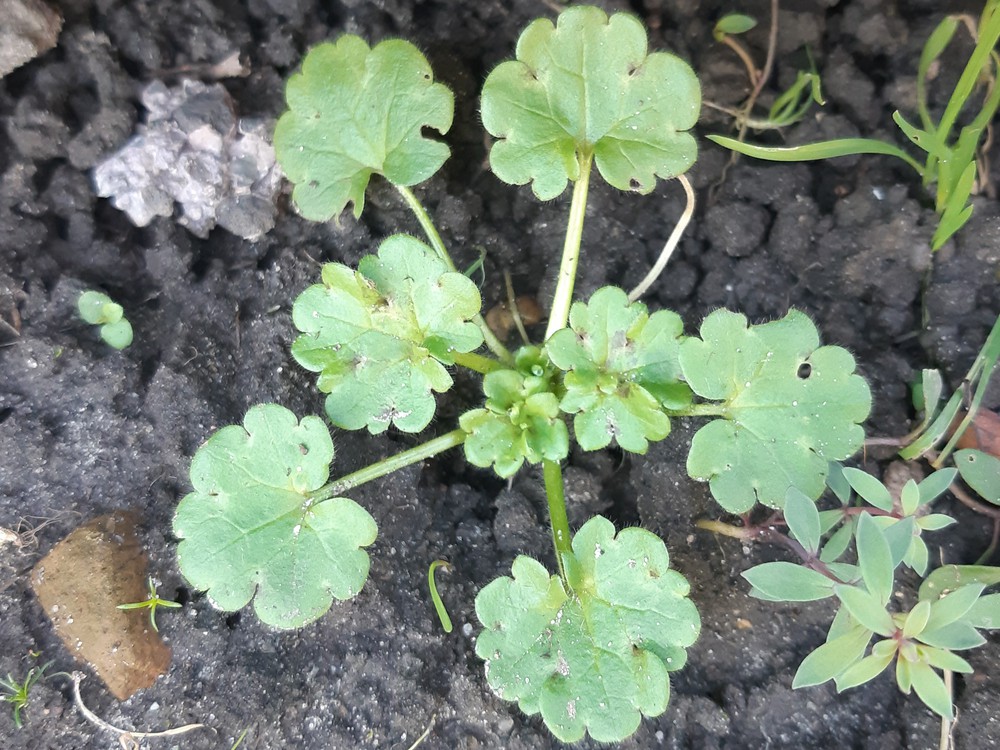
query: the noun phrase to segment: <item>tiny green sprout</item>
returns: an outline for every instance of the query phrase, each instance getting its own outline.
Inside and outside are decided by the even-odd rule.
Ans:
[[[158,632],[158,627],[155,619],[155,615],[157,607],[176,608],[181,608],[181,604],[170,600],[166,600],[158,596],[154,582],[152,577],[148,577],[148,597],[145,601],[117,605],[117,609],[124,610],[133,610],[145,608],[149,608],[149,616],[151,625],[154,631]]]
[[[34,686],[45,678],[44,673],[53,662],[49,662],[43,665],[30,668],[22,681],[18,681],[8,672],[6,679],[0,678],[0,689],[7,691],[0,696],[0,700],[8,703],[12,706],[14,726],[20,730],[23,726],[22,711],[26,708],[29,700],[30,692]]]
[[[442,560],[435,560],[430,565],[428,571],[428,584],[432,600],[437,614],[445,633],[451,633],[453,629],[453,623],[437,590],[435,578],[435,572],[439,567],[449,573],[454,567],[446,561]]]
[[[123,308],[119,304],[115,303],[105,294],[93,291],[82,293],[78,301],[78,310],[81,318],[86,322],[93,325],[100,325],[99,333],[102,339],[110,346],[119,350],[126,348],[132,343],[133,337],[132,326],[124,316]]]

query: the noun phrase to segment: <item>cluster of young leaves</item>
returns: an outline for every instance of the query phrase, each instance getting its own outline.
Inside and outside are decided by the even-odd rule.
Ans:
[[[577,742],[587,733],[600,742],[619,742],[637,730],[642,715],[657,716],[666,709],[669,698],[669,672],[683,667],[687,648],[697,640],[701,618],[688,596],[689,584],[678,572],[669,569],[669,556],[661,538],[640,528],[628,528],[616,534],[612,523],[598,515],[583,525],[573,538],[572,553],[563,560],[568,584],[532,559],[521,555],[513,562],[512,577],[497,578],[480,591],[476,599],[476,613],[484,628],[476,643],[476,652],[486,663],[487,681],[500,697],[516,702],[528,716],[540,713],[550,731],[563,742]]]
[[[82,294],[78,300],[78,311],[82,319],[90,325],[100,325],[99,334],[104,342],[115,349],[120,350],[128,347],[133,342],[133,330],[129,321],[125,318],[122,306],[114,302],[105,294],[93,291],[87,291]]]
[[[320,222],[338,216],[352,202],[355,217],[361,216],[366,188],[373,174],[379,174],[396,186],[417,185],[432,176],[451,155],[448,146],[421,134],[424,126],[445,134],[453,122],[454,98],[447,86],[434,82],[431,67],[421,52],[411,43],[397,39],[383,41],[372,48],[358,36],[344,35],[334,43],[324,43],[312,48],[304,59],[301,71],[290,78],[285,91],[289,109],[278,121],[274,135],[276,158],[294,185],[293,198],[302,216]]]
[[[321,419],[310,415],[299,421],[292,412],[274,403],[252,407],[245,416],[243,426],[226,426],[211,436],[193,457],[190,474],[194,490],[182,499],[175,514],[173,529],[179,540],[178,559],[181,572],[195,589],[205,591],[214,605],[226,611],[236,611],[252,601],[259,620],[279,628],[298,628],[324,615],[334,599],[347,600],[358,594],[369,572],[369,557],[363,548],[373,543],[378,528],[369,513],[352,500],[342,497],[317,500],[317,493],[327,481],[334,450],[329,431]]]
[[[391,423],[404,432],[418,432],[428,425],[435,411],[434,392],[446,391],[454,382],[444,365],[454,363],[454,353],[475,351],[483,342],[481,329],[469,320],[480,312],[481,300],[476,285],[464,275],[452,271],[427,245],[408,235],[395,235],[382,242],[377,255],[363,257],[356,271],[340,263],[328,263],[322,269],[322,283],[307,288],[293,304],[293,322],[301,333],[292,346],[292,355],[306,369],[319,373],[318,388],[328,394],[325,407],[333,424],[346,429],[368,428],[373,435],[385,431]]]
[[[775,161],[806,161],[858,154],[885,154],[902,159],[921,175],[925,185],[936,184],[936,210],[941,218],[932,238],[932,249],[937,250],[968,221],[974,209],[968,201],[977,179],[977,150],[1000,105],[1000,86],[995,84],[1000,68],[1000,58],[994,50],[1000,37],[1000,0],[988,0],[978,25],[975,47],[937,122],[931,114],[927,99],[927,85],[932,67],[939,61],[961,23],[958,16],[946,17],[928,38],[918,63],[917,90],[919,125],[911,124],[898,111],[893,114],[894,121],[908,140],[925,154],[924,162],[920,163],[895,144],[868,138],[841,139],[791,147],[767,147],[745,143],[733,138],[713,134],[709,139],[734,151],[757,158]],[[977,114],[954,137],[953,133],[960,115],[970,100],[978,83],[984,78],[989,81],[984,99]]]
[[[638,302],[630,303],[624,291],[615,287],[605,287],[595,292],[587,303],[575,302],[570,311],[570,326],[554,333],[545,344],[552,363],[565,372],[563,383],[565,393],[559,404],[563,411],[574,416],[574,431],[578,442],[585,451],[607,447],[613,439],[624,450],[645,454],[649,440],[662,440],[670,431],[670,421],[664,409],[680,409],[691,403],[690,389],[681,382],[678,354],[683,326],[678,314],[663,310],[649,315],[645,305]]]
[[[650,440],[662,440],[670,431],[670,415],[686,415],[706,406],[718,418],[701,428],[692,441],[687,468],[692,477],[709,481],[715,499],[731,512],[745,512],[758,501],[780,509],[788,486],[798,486],[815,498],[823,491],[830,461],[846,458],[859,448],[864,437],[860,425],[870,410],[870,392],[864,380],[854,372],[854,359],[842,347],[820,346],[815,327],[806,315],[794,310],[781,320],[752,327],[742,315],[719,309],[704,320],[700,337],[683,337],[680,317],[666,310],[649,314],[644,303],[633,302],[617,287],[605,287],[571,308],[569,327],[552,334],[541,352],[530,348],[525,367],[537,367],[538,376],[506,369],[486,375],[487,406],[464,415],[461,426],[470,433],[465,452],[474,465],[493,466],[501,476],[510,476],[524,462],[566,456],[566,432],[558,411],[572,416],[576,441],[585,450],[598,450],[614,442],[627,451],[645,454]],[[718,403],[691,404],[692,394]]]
[[[525,346],[515,356],[515,370],[499,369],[486,374],[483,383],[486,400],[484,408],[471,410],[460,417],[460,427],[470,434],[464,444],[465,455],[473,465],[485,468],[491,466],[502,479],[512,476],[527,461],[534,463],[549,460],[557,461],[567,457],[569,445],[568,429],[560,414],[559,400],[554,392],[553,369],[538,346]]]
[[[812,500],[791,489],[783,512],[791,539],[802,547],[804,565],[781,561],[756,566],[742,574],[752,585],[751,596],[773,601],[810,601],[835,596],[841,603],[824,644],[805,658],[793,679],[793,687],[806,687],[834,680],[839,692],[865,683],[882,673],[895,660],[896,683],[906,695],[915,690],[919,698],[936,713],[949,718],[953,715],[950,696],[937,670],[972,672],[968,662],[953,652],[981,646],[986,641],[976,630],[1000,628],[1000,595],[982,596],[986,586],[1000,581],[1000,569],[981,568],[980,580],[948,579],[946,587],[938,570],[926,580],[937,582],[921,588],[918,602],[907,612],[895,612],[895,571],[904,564],[922,575],[927,568],[927,549],[920,533],[943,528],[954,521],[948,516],[927,512],[927,505],[948,489],[957,472],[953,469],[938,470],[919,483],[908,481],[896,503],[883,483],[856,469],[831,473],[831,486],[845,507],[821,513]],[[856,551],[857,564],[840,562],[853,540]],[[851,487],[869,506],[850,505]]]
[[[490,166],[499,179],[518,186],[531,182],[534,193],[542,200],[552,200],[593,161],[605,181],[616,188],[647,193],[654,189],[657,177],[668,178],[684,173],[695,161],[698,146],[688,131],[696,123],[700,110],[700,84],[689,64],[666,52],[649,53],[645,29],[635,17],[619,13],[608,17],[600,8],[577,5],[561,12],[555,24],[545,18],[532,22],[518,39],[515,60],[502,63],[489,74],[482,91],[482,118],[485,129],[497,139],[490,151]]]

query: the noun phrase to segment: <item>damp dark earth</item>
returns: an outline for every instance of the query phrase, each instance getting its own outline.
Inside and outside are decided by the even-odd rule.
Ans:
[[[506,273],[536,342],[554,291],[570,194],[545,203],[491,175],[477,97],[489,70],[512,56],[520,31],[535,17],[555,18],[562,5],[551,1],[311,0],[50,0],[14,1],[5,14],[28,51],[0,80],[0,675],[22,678],[31,667],[52,663],[32,689],[18,729],[7,704],[0,704],[0,747],[16,750],[116,748],[130,741],[149,748],[420,748],[513,750],[560,747],[542,723],[491,693],[476,654],[475,594],[524,553],[555,569],[541,470],[526,466],[507,481],[469,464],[459,449],[352,490],[379,527],[362,593],[301,630],[273,631],[247,610],[221,613],[179,574],[171,519],[190,487],[190,458],[209,436],[259,403],[276,402],[298,414],[323,414],[323,396],[291,355],[293,301],[329,261],[354,265],[391,233],[421,229],[394,189],[375,178],[362,216],[316,224],[297,216],[288,185],[269,169],[267,137],[285,107],[284,85],[310,46],[349,32],[373,43],[399,36],[416,44],[455,96],[455,123],[445,138],[453,156],[418,192],[462,269],[470,267],[493,320],[517,337],[499,307],[508,299]],[[933,197],[906,163],[874,154],[794,165],[737,160],[702,136],[733,133],[732,117],[705,107],[695,131],[700,155],[689,176],[699,198],[694,220],[645,303],[678,312],[690,334],[711,311],[724,307],[763,323],[799,308],[816,323],[824,342],[848,348],[871,388],[874,407],[864,427],[869,438],[900,438],[916,424],[910,386],[924,368],[939,368],[951,390],[959,386],[1000,312],[1000,159],[989,149],[972,219],[938,251],[930,251],[937,220]],[[839,695],[832,683],[793,691],[795,669],[826,638],[834,603],[776,604],[752,598],[741,572],[765,561],[792,559],[785,548],[712,535],[694,523],[724,516],[707,489],[684,470],[688,446],[698,424],[675,418],[671,437],[641,456],[617,450],[572,451],[563,468],[571,529],[600,513],[620,527],[642,526],[665,540],[673,567],[689,579],[703,627],[683,669],[671,675],[671,706],[619,745],[624,749],[940,748],[940,720],[913,695],[902,695],[890,673]],[[902,142],[891,113],[916,111],[916,72],[924,42],[946,13],[980,13],[981,4],[932,0],[782,0],[771,75],[760,96],[768,104],[814,62],[826,102],[780,132],[751,139],[788,144],[861,136]],[[155,611],[159,633],[150,673],[118,699],[63,633],[72,616],[54,614],[33,585],[40,563],[62,539],[89,522],[95,551],[61,556],[77,599],[123,596],[119,604],[143,599],[150,575],[160,596],[183,606]],[[622,193],[596,179],[591,186],[576,295],[581,300],[608,283],[630,289],[644,277],[685,206],[679,183],[662,180],[650,195]],[[737,108],[751,90],[742,61],[711,34],[719,17],[738,10],[761,21],[741,39],[758,62],[767,56],[770,1],[634,0],[593,4],[638,16],[648,28],[651,49],[672,51],[694,67],[708,102]],[[96,169],[138,133],[170,141],[177,132],[214,155],[183,173],[245,186],[241,200],[213,197],[205,214],[175,162],[160,164],[171,183],[133,198],[128,214],[112,202]],[[955,748],[1000,748],[1000,637],[994,630],[983,647],[966,653],[976,673],[955,679]],[[425,435],[333,431],[336,474],[353,471],[448,429],[482,398],[478,378],[458,371]],[[927,538],[932,565],[975,562],[990,545],[994,524],[948,496],[934,506],[959,522]],[[118,351],[77,313],[78,298],[89,289],[109,295],[132,325],[132,344]],[[886,479],[900,470],[892,447],[873,443],[851,463]],[[973,45],[967,36],[948,49],[934,73],[944,89],[957,80]],[[438,558],[452,565],[436,579],[456,628],[444,633],[427,590],[427,566]],[[83,671],[79,697],[95,717],[136,736],[122,735],[82,715],[65,672]],[[186,88],[199,104],[168,123],[171,95]],[[145,609],[117,612],[145,639],[151,619]],[[205,724],[181,735],[144,738],[138,733]],[[216,149],[212,127],[240,133]],[[995,383],[982,406],[1000,408]],[[908,597],[920,586],[915,575],[901,586]]]

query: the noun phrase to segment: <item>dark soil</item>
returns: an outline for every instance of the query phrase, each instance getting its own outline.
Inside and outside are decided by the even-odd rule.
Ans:
[[[219,731],[149,742],[149,747],[228,748],[245,728],[244,748],[408,748],[429,724],[434,726],[421,748],[548,748],[556,745],[542,725],[490,693],[474,650],[474,594],[523,552],[553,565],[539,474],[525,469],[507,486],[452,453],[353,492],[379,523],[370,579],[359,597],[298,632],[272,632],[248,613],[222,614],[186,586],[176,568],[170,525],[194,450],[218,427],[240,421],[249,405],[275,401],[301,414],[322,412],[322,397],[290,356],[292,299],[317,277],[319,260],[355,262],[389,232],[420,230],[393,192],[375,184],[361,221],[312,225],[287,210],[269,235],[251,244],[217,229],[201,241],[169,219],[139,230],[91,189],[90,168],[129,137],[140,118],[137,91],[168,68],[215,61],[240,48],[253,66],[250,77],[224,81],[244,116],[276,117],[283,109],[283,82],[311,44],[349,31],[373,40],[403,35],[420,45],[457,98],[456,125],[447,138],[455,157],[420,193],[462,266],[486,249],[486,307],[502,301],[505,268],[520,294],[551,295],[569,197],[540,205],[527,189],[501,185],[483,166],[487,150],[477,116],[477,89],[491,67],[511,54],[520,29],[534,16],[555,14],[542,0],[446,2],[442,0],[185,0],[61,0],[66,22],[57,48],[0,80],[0,315],[22,320],[20,335],[0,342],[0,527],[53,520],[37,533],[38,546],[0,546],[0,673],[24,674],[28,651],[40,650],[55,670],[75,668],[28,587],[30,565],[82,520],[118,509],[134,510],[161,594],[186,605],[158,616],[174,660],[157,684],[119,704],[93,677],[82,686],[89,707],[113,724],[145,731],[201,720]],[[707,312],[722,305],[762,322],[797,306],[815,318],[826,341],[851,348],[876,397],[869,434],[904,435],[912,418],[907,385],[921,367],[941,367],[953,386],[959,382],[1000,310],[1000,205],[979,197],[971,224],[933,258],[928,247],[935,220],[929,196],[906,166],[879,156],[783,167],[742,161],[731,170],[714,203],[704,200],[728,156],[706,142],[693,176],[702,201],[696,221],[648,303],[678,310],[692,331]],[[785,552],[713,537],[692,525],[697,518],[720,516],[705,487],[686,478],[683,459],[695,425],[677,423],[674,435],[644,457],[574,453],[566,471],[572,525],[599,511],[621,525],[640,524],[665,537],[675,566],[691,580],[704,631],[673,683],[672,706],[621,746],[628,748],[937,748],[939,722],[915,697],[901,696],[888,675],[839,696],[831,686],[791,691],[794,668],[824,637],[831,605],[773,605],[749,598],[740,571]],[[828,104],[783,134],[791,142],[860,134],[896,138],[891,111],[914,112],[913,76],[922,43],[946,10],[935,0],[786,0],[772,95],[793,80],[808,45],[822,73]],[[681,210],[681,190],[667,183],[645,198],[596,185],[589,204],[579,296],[612,282],[629,288],[643,276]],[[599,3],[640,14],[651,28],[652,44],[686,57],[703,78],[706,98],[734,105],[748,88],[737,58],[710,38],[713,22],[733,8],[767,19],[767,3],[675,0]],[[0,747],[18,750],[118,747],[74,709],[65,679],[36,686],[22,731],[0,710]],[[957,681],[958,746],[969,750],[1000,746],[1000,640],[970,653],[976,676]],[[123,304],[137,334],[132,348],[114,353],[75,314],[76,297],[87,288],[102,289]],[[991,527],[947,498],[938,505],[961,523],[932,537],[932,561],[973,562],[988,545]],[[416,442],[414,436],[336,435],[337,471],[345,473]],[[457,628],[447,636],[436,621],[425,586],[426,566],[438,556],[454,562],[456,572],[439,578]],[[455,414],[477,399],[476,380],[460,377],[431,431],[448,429]],[[939,73],[942,87],[957,77],[969,48],[959,46]],[[763,26],[746,37],[760,60],[767,37]],[[877,472],[890,454],[870,451],[866,467]],[[727,125],[708,116],[700,132],[725,132]]]

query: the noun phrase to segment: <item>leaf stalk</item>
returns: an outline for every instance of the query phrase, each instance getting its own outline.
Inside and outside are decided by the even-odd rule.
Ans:
[[[561,467],[558,461],[544,460],[543,465],[544,484],[548,503],[549,515],[557,563],[563,582],[570,588],[564,565],[564,555],[572,555],[572,548],[571,543],[572,537],[569,526],[565,502],[564,489]]]
[[[546,341],[554,332],[566,327],[571,306],[580,251],[593,155],[588,153],[579,157],[580,175],[574,186],[558,279],[545,337]]]
[[[353,488],[422,461],[464,443],[468,433],[461,429],[456,429],[400,453],[388,457],[329,483],[310,494],[315,503],[339,496]]]

